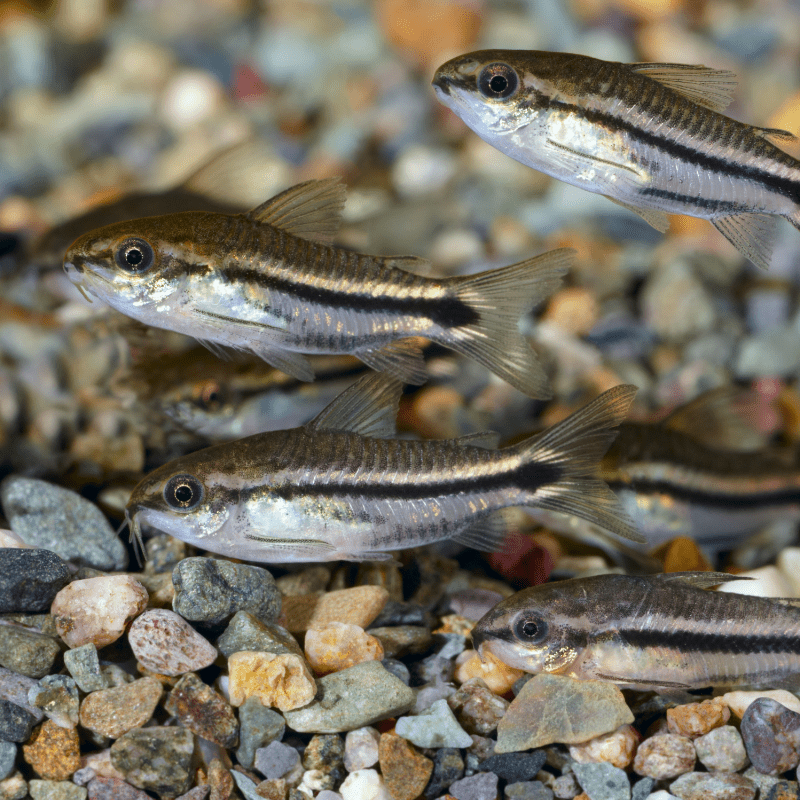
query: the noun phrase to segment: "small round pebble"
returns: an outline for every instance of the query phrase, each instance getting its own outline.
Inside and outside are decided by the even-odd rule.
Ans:
[[[698,758],[703,765],[711,772],[737,772],[744,769],[749,762],[742,738],[738,730],[734,726],[725,725],[695,739],[694,743]]]
[[[505,800],[553,800],[555,795],[552,789],[545,785],[540,781],[527,781],[508,784],[504,791]]]
[[[735,773],[719,773],[713,774],[705,773],[691,772],[681,776],[669,786],[669,791],[681,800],[754,800],[756,793],[756,787],[746,778]]]
[[[379,750],[379,760],[381,772],[388,791],[395,800],[414,800],[422,794],[431,776],[434,766],[432,761],[418,752],[409,742],[396,734],[386,733],[381,735]]]
[[[288,631],[275,623],[265,623],[246,611],[239,611],[233,617],[224,632],[217,641],[217,647],[222,654],[229,658],[233,653],[241,651],[259,651],[272,653],[277,655],[286,654],[292,654],[303,657],[303,652],[296,640]]]
[[[482,678],[471,678],[462,684],[460,688],[447,699],[448,704],[455,714],[457,719],[463,728],[470,734],[487,735],[496,729],[499,722],[505,714],[510,703],[489,689]]]
[[[118,778],[108,777],[94,777],[86,786],[88,793],[88,800],[149,800],[149,795]]]
[[[33,612],[48,611],[55,596],[68,582],[70,574],[66,564],[56,553],[45,549],[30,549],[0,548],[0,613],[17,612]]]
[[[630,725],[624,725],[611,732],[591,739],[586,742],[569,746],[569,752],[572,759],[578,763],[601,762],[607,762],[620,769],[625,769],[632,763],[639,741],[639,737],[635,729]]]
[[[726,693],[720,698],[731,710],[735,715],[741,719],[749,706],[756,700],[760,698],[766,698],[771,699],[791,710],[800,713],[800,699],[795,695],[784,689],[776,690],[752,691],[737,691]]]
[[[79,736],[76,728],[67,729],[60,727],[50,720],[46,720],[33,733],[27,743],[22,746],[23,757],[37,775],[47,780],[58,781],[67,781],[80,766]]]
[[[449,794],[457,800],[495,800],[498,792],[498,777],[492,772],[481,772],[454,782],[449,789]]]
[[[303,659],[295,655],[286,654],[276,655],[270,653],[242,651],[234,654],[228,659],[230,703],[234,706],[240,706],[248,697],[256,697],[266,706],[276,707],[283,711],[291,711],[307,705],[313,700],[317,690],[316,684]]]
[[[17,747],[13,742],[0,740],[0,781],[4,780],[10,776],[14,770],[17,753]]]
[[[523,675],[522,671],[508,666],[494,657],[491,653],[485,653],[483,661],[474,650],[466,650],[456,658],[455,680],[461,684],[473,678],[480,678],[496,695],[501,695],[511,690],[517,680]]]
[[[643,741],[639,747],[634,760],[634,771],[640,775],[650,777],[656,780],[663,780],[676,777],[693,770],[696,760],[696,754],[692,741],[687,737],[679,735],[666,733],[653,736]]]
[[[145,725],[151,718],[162,696],[163,688],[159,680],[151,677],[146,677],[118,687],[101,690],[87,695],[80,706],[80,722],[83,727],[115,740],[128,731]]]
[[[628,800],[630,793],[630,785],[627,775],[623,770],[605,762],[597,763],[574,763],[573,769],[582,788],[590,800]]]
[[[87,789],[66,781],[46,780],[32,779],[29,784],[30,797],[34,800],[86,800],[88,794]]]
[[[79,688],[86,693],[94,692],[107,687],[106,679],[101,672],[97,649],[93,642],[73,649],[64,653],[64,663]]]
[[[666,714],[669,732],[686,736],[692,738],[706,734],[713,729],[718,728],[726,724],[730,717],[730,711],[726,703],[720,698],[714,698],[697,703],[686,704],[667,709]]]
[[[300,762],[300,755],[296,748],[274,740],[264,748],[260,748],[255,752],[254,768],[268,779],[272,780],[282,778]]]
[[[435,750],[433,770],[429,783],[424,793],[426,798],[437,798],[446,791],[451,784],[463,777],[465,770],[465,763],[458,748],[443,747]]]
[[[345,739],[344,766],[347,772],[354,772],[374,766],[378,761],[380,735],[376,729],[368,726],[347,732]]]
[[[211,664],[217,656],[217,651],[207,640],[198,633],[179,615],[166,609],[152,609],[139,616],[131,625],[128,635],[129,642],[135,656],[142,665],[153,672],[164,675],[175,676],[201,669]]]
[[[350,773],[339,788],[339,792],[344,800],[393,800],[386,787],[382,778],[375,769],[365,769]]]
[[[554,797],[560,800],[571,800],[582,792],[574,773],[570,772],[556,778],[553,785],[553,789]]]
[[[395,727],[396,733],[419,747],[437,748],[442,747],[453,747],[460,748],[469,747],[472,743],[471,737],[459,724],[445,699],[441,699],[432,704],[427,710],[416,716],[406,716],[398,719]]]
[[[332,622],[322,627],[307,630],[304,643],[305,654],[309,664],[316,674],[323,675],[342,670],[361,662],[374,660],[381,661],[384,657],[383,647],[378,639],[366,633],[360,626],[339,622]]]
[[[0,740],[12,742],[23,742],[27,741],[37,720],[30,712],[21,706],[6,699],[0,698]]]
[[[0,666],[19,674],[32,678],[42,678],[50,673],[54,663],[61,651],[58,643],[53,637],[10,625],[0,625]]]
[[[376,619],[385,606],[389,596],[388,591],[382,587],[370,585],[332,591],[319,595],[302,595],[284,598],[281,616],[278,622],[292,633],[303,633],[313,628],[322,628],[332,622],[340,622],[353,624],[365,629]]]

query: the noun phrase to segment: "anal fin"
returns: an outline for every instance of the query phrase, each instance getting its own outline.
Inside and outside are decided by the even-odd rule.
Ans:
[[[271,348],[253,343],[251,348],[256,355],[275,368],[301,381],[310,382],[314,380],[314,371],[308,359],[302,354],[292,351],[275,348]]]
[[[489,516],[473,524],[455,536],[451,537],[453,541],[483,552],[497,552],[501,550],[505,539],[510,527],[510,520],[508,514],[502,509],[494,512]]]
[[[609,200],[639,216],[646,222],[661,233],[665,233],[668,229],[670,224],[668,213],[655,209],[638,207],[621,201],[609,195],[603,195]]]
[[[421,347],[414,340],[405,339],[377,348],[359,350],[354,354],[363,362],[377,371],[387,373],[402,380],[406,383],[417,386],[422,385],[427,381],[428,375]]]
[[[744,256],[760,268],[767,270],[770,263],[772,252],[776,219],[772,215],[744,213],[714,218],[712,222],[719,232]]]

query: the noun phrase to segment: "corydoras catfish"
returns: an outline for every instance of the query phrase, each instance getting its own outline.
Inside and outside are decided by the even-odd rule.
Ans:
[[[331,246],[345,199],[345,187],[336,179],[301,183],[244,215],[189,212],[141,219],[105,227],[79,238],[67,251],[64,267],[72,281],[125,314],[147,324],[188,334],[208,343],[252,351],[272,365],[301,380],[313,380],[313,369],[303,354],[351,354],[378,371],[384,371],[413,384],[423,384],[428,374],[416,337],[424,337],[473,358],[522,391],[534,397],[549,397],[545,373],[518,328],[520,317],[553,292],[573,259],[573,251],[561,249],[511,266],[469,276],[438,280],[407,272],[405,266],[419,271],[428,264],[416,258],[369,256]]]
[[[140,526],[145,523],[201,548],[237,558],[268,562],[389,559],[392,551],[448,539],[489,551],[500,547],[509,522],[503,510],[515,506],[538,506],[580,515],[620,535],[640,541],[608,487],[593,474],[631,403],[636,387],[622,385],[608,391],[566,419],[532,439],[498,450],[493,434],[477,434],[453,440],[414,441],[392,438],[402,386],[397,380],[372,373],[356,381],[310,423],[299,428],[264,433],[202,450],[169,463],[145,477],[132,493],[127,510],[133,536],[140,540]]]
[[[499,603],[481,619],[471,633],[478,653],[490,652],[507,665],[533,673],[549,672],[587,680],[609,680],[621,686],[638,689],[686,690],[712,686],[753,686],[774,688],[800,675],[800,609],[793,604],[798,602],[703,590],[739,578],[725,573],[696,572],[640,576],[612,574],[554,582],[525,589]]]
[[[433,80],[437,97],[482,138],[510,157],[563,181],[601,194],[633,211],[662,232],[668,228],[667,213],[682,214],[708,219],[742,254],[764,269],[769,265],[773,223],[780,216],[800,228],[800,162],[769,141],[795,141],[791,133],[744,124],[722,115],[735,89],[734,73],[690,65],[651,63],[622,64],[574,54],[516,50],[482,50],[454,58],[439,68]]]

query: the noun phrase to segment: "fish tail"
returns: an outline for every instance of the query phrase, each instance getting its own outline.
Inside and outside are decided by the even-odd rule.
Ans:
[[[513,386],[531,397],[547,399],[552,396],[545,373],[534,352],[519,330],[520,318],[527,312],[554,292],[574,261],[575,251],[568,249],[558,249],[513,265],[469,276],[451,279],[450,284],[458,301],[471,313],[468,319],[453,327],[446,327],[441,343],[477,361]]]
[[[639,542],[646,541],[623,510],[617,498],[604,481],[597,477],[599,463],[617,435],[616,427],[624,420],[637,390],[633,385],[619,385],[605,392],[589,404],[547,430],[516,445],[522,462],[515,472],[519,487],[531,490],[531,506],[575,515],[618,535]]]

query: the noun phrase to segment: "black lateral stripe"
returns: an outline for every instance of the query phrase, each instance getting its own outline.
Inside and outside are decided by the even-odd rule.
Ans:
[[[583,108],[576,105],[559,101],[551,101],[549,105],[554,109],[575,114],[594,124],[602,125],[619,132],[624,132],[643,144],[657,148],[677,159],[696,164],[709,171],[715,171],[731,177],[742,177],[760,182],[771,189],[796,201],[800,200],[800,182],[791,179],[778,176],[759,168],[729,161],[717,156],[710,155],[687,145],[680,144],[665,136],[642,130],[630,122],[601,111]],[[787,159],[794,160],[785,153]],[[794,168],[800,167],[797,163]]]
[[[644,495],[665,494],[675,499],[712,507],[739,510],[744,510],[781,505],[793,505],[800,504],[800,488],[794,487],[769,492],[737,493],[713,493],[658,481],[636,480],[629,482],[608,479],[607,483],[613,491],[628,489]]]
[[[639,191],[640,195],[689,204],[711,211],[723,212],[727,214],[749,213],[753,213],[752,209],[740,203],[715,199],[708,199],[655,188],[646,188]]]
[[[696,652],[710,653],[714,652],[738,655],[765,653],[795,653],[800,655],[800,635],[768,635],[749,634],[743,635],[683,630],[666,631],[651,629],[642,630],[634,629],[624,629],[619,631],[619,636],[630,645],[641,648],[669,648],[690,654]]]

